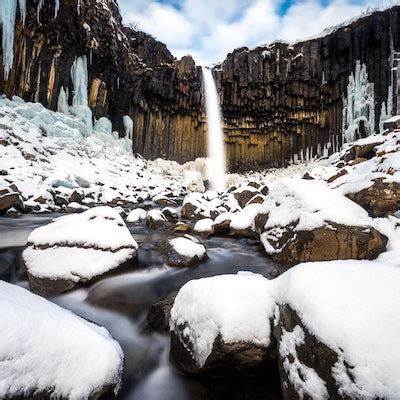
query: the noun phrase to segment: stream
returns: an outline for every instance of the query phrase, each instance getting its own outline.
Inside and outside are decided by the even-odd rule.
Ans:
[[[281,398],[280,391],[279,378],[273,373],[260,376],[235,376],[234,378],[210,377],[193,378],[182,375],[173,368],[169,361],[170,336],[151,331],[147,325],[147,312],[151,305],[169,296],[176,294],[180,287],[190,280],[224,274],[233,274],[239,271],[250,271],[270,278],[285,271],[285,268],[276,264],[266,256],[259,243],[244,239],[240,240],[225,237],[199,238],[206,246],[208,259],[195,267],[184,269],[168,267],[154,242],[169,239],[180,235],[170,230],[150,230],[143,224],[126,224],[139,246],[139,268],[129,273],[103,279],[87,288],[75,290],[55,297],[50,300],[82,317],[105,327],[121,345],[125,355],[123,380],[118,399],[125,400],[175,400],[236,399],[240,400],[277,399]],[[35,228],[48,223],[60,214],[47,214],[0,218],[0,279],[22,286],[29,289],[21,257],[29,233]]]

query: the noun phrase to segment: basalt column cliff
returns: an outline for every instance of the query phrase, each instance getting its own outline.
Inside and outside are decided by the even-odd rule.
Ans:
[[[276,166],[329,153],[341,146],[343,141],[367,135],[382,124],[383,119],[397,111],[397,56],[396,49],[400,49],[400,6],[374,13],[320,37],[291,45],[278,43],[250,50],[246,48],[236,50],[214,69],[223,112],[228,165],[233,169],[246,168],[257,165]],[[133,122],[133,149],[147,158],[165,157],[181,162],[191,160],[206,153],[206,130],[201,70],[189,56],[177,61],[163,44],[143,33],[123,26],[116,0],[61,0],[57,10],[55,0],[29,0],[24,21],[17,9],[12,66],[6,80],[0,72],[0,91],[9,95],[18,95],[26,100],[39,102],[52,109],[57,109],[61,93],[66,93],[69,105],[73,102],[74,85],[71,69],[76,59],[86,55],[87,68],[88,104],[95,118],[108,117],[121,136],[127,133],[124,117],[128,115]]]

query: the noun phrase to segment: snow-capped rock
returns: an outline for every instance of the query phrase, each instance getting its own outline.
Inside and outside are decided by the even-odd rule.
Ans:
[[[28,237],[28,243],[23,253],[23,259],[27,269],[29,281],[33,292],[46,296],[53,295],[73,288],[78,285],[86,284],[95,280],[106,274],[122,272],[135,266],[138,246],[118,213],[108,206],[92,208],[84,213],[62,217],[49,224],[34,230]]]
[[[145,221],[147,216],[147,211],[141,208],[136,208],[129,213],[126,220],[130,223],[134,223],[138,222]]]
[[[0,281],[0,398],[35,398],[96,399],[102,396],[109,399],[113,399],[120,386],[123,364],[123,353],[120,346],[105,329],[82,319],[50,302],[19,287]]]

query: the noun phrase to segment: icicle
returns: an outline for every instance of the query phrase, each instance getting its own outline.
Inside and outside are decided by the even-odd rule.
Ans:
[[[61,87],[60,90],[58,98],[57,107],[57,111],[66,114],[64,115],[68,115],[69,113],[69,109],[68,100],[69,94],[68,87],[65,91],[64,87]]]
[[[44,0],[39,0],[37,8],[37,21],[40,22],[40,13],[42,9]]]
[[[19,0],[19,9],[20,11],[23,24],[24,25],[25,25],[26,15],[26,0]]]
[[[55,18],[57,17],[60,6],[60,0],[55,0]]]
[[[81,5],[80,0],[77,0],[77,11],[78,15],[80,15],[80,11]]]
[[[354,74],[350,74],[347,90],[347,98],[344,98],[343,103],[343,126],[344,138],[346,142],[351,142],[363,136],[368,136],[375,132],[375,115],[374,92],[374,84],[368,82],[368,77],[365,64],[361,65],[360,61],[357,61]]]
[[[123,118],[123,123],[125,131],[125,137],[129,139],[133,140],[133,120],[127,115],[126,114]]]
[[[3,54],[4,76],[5,80],[8,80],[9,73],[13,63],[13,53],[14,35],[16,15],[17,0],[0,0],[0,11],[2,23],[2,42]]]
[[[80,105],[88,106],[88,76],[87,59],[86,55],[75,58],[75,59],[71,69],[71,76],[73,84],[73,106],[82,106]]]

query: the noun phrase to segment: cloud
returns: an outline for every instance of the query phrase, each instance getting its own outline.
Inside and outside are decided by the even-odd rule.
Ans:
[[[125,23],[132,21],[139,23],[139,29],[151,34],[161,41],[167,44],[172,53],[178,58],[186,54],[191,54],[199,64],[210,64],[221,61],[225,58],[226,54],[238,47],[253,47],[276,40],[297,41],[318,34],[326,28],[340,23],[361,14],[369,6],[384,6],[393,4],[393,0],[289,0],[289,4],[284,0],[133,0],[119,0],[121,10]],[[281,5],[284,1],[287,7],[282,15]]]

